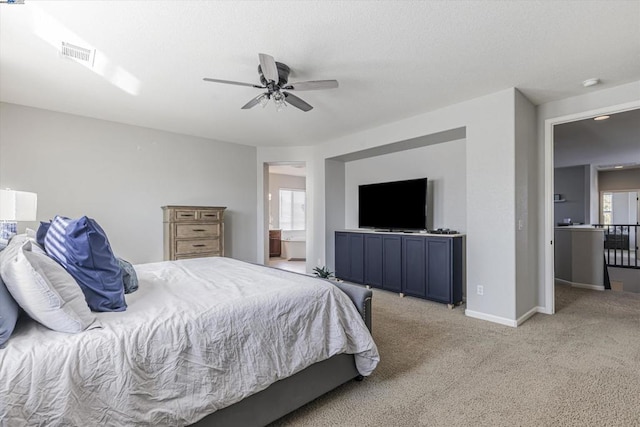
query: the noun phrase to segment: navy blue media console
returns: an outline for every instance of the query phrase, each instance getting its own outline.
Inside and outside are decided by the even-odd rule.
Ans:
[[[452,308],[463,301],[464,235],[438,235],[417,233],[413,234],[386,232],[348,231],[337,231],[335,235],[335,274],[337,278],[347,281],[366,285],[377,288],[447,304]]]

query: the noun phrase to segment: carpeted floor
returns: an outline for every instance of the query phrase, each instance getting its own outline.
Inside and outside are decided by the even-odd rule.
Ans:
[[[640,426],[640,294],[619,292],[601,292],[556,285],[556,315],[537,314],[516,329],[466,317],[463,313],[464,306],[450,310],[444,305],[382,291],[374,290],[373,308],[373,334],[382,359],[375,372],[362,382],[350,382],[272,424],[276,426]]]

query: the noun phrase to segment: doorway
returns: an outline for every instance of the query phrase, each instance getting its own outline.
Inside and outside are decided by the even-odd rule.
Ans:
[[[281,163],[269,163],[268,168],[268,191],[266,195],[268,224],[268,265],[280,269],[302,273],[306,273],[306,244],[307,236],[306,225],[307,217],[306,206],[306,166],[304,162],[283,162]]]
[[[556,127],[565,124],[581,121],[591,121],[597,117],[634,111],[639,112],[640,102],[635,101],[626,104],[618,105],[545,120],[544,131],[544,233],[545,240],[544,251],[544,293],[545,297],[544,306],[541,312],[551,314],[555,313],[555,293],[554,232],[556,225],[554,204],[559,200],[563,200],[562,195],[555,192],[554,172],[555,160],[554,153],[556,133]],[[589,225],[598,222],[599,194],[597,190],[597,177],[594,185],[590,178],[590,191],[593,196],[586,215]],[[590,174],[593,176],[594,172],[592,167]],[[595,175],[597,176],[597,169]]]

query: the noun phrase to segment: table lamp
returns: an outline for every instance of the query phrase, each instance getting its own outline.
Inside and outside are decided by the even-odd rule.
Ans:
[[[18,191],[8,189],[4,190],[0,190],[0,240],[7,240],[12,236],[17,233],[17,221],[36,221],[37,209],[37,193]]]

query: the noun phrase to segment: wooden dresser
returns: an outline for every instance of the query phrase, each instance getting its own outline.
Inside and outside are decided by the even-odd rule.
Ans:
[[[203,257],[224,256],[224,228],[223,217],[226,207],[190,206],[163,206],[164,260],[173,260]]]

